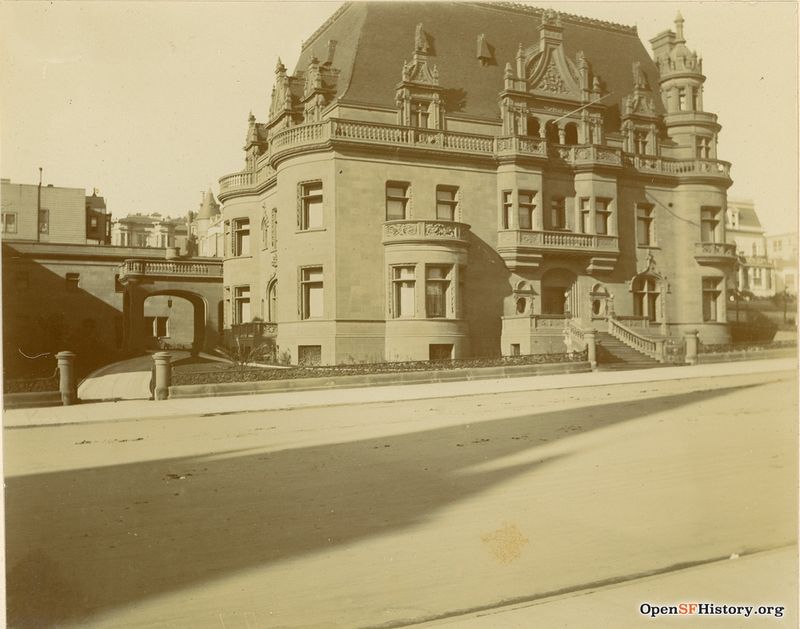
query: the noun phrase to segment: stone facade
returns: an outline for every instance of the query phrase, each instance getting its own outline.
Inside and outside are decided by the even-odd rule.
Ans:
[[[798,273],[797,269],[798,251],[798,238],[795,232],[766,236],[768,254],[775,265],[776,273],[775,292],[779,293],[786,292],[793,295],[797,295]]]
[[[293,75],[278,59],[267,121],[247,120],[244,169],[219,179],[225,242],[224,279],[226,328],[256,319],[275,324],[278,345],[296,362],[388,361],[562,351],[567,320],[584,328],[604,326],[610,317],[633,320],[642,333],[681,338],[685,330],[698,329],[704,343],[727,342],[726,285],[736,264],[735,246],[726,242],[725,219],[730,164],[717,158],[717,117],[703,109],[703,61],[686,46],[682,20],[652,40],[654,59],[650,59],[634,28],[514,4],[346,3],[305,43]]]

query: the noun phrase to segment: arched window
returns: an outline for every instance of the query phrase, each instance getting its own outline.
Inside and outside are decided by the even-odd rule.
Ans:
[[[541,126],[538,118],[532,116],[527,118],[527,135],[533,137],[540,137],[540,132]]]
[[[578,129],[576,123],[568,123],[565,127],[565,144],[569,145],[573,145],[578,144]]]
[[[268,303],[267,321],[271,323],[277,323],[277,281],[273,280],[268,286],[267,293],[267,305]]]
[[[632,290],[634,298],[634,315],[643,317],[652,322],[658,321],[658,309],[660,302],[660,291],[658,278],[652,275],[639,275],[633,281],[632,286]]]

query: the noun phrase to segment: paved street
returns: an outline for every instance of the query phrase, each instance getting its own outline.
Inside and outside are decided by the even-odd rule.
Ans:
[[[790,371],[419,400],[257,412],[207,413],[198,399],[196,416],[7,429],[5,433],[9,615],[10,626],[155,627],[334,627],[387,626],[440,618],[638,576],[686,564],[787,546],[796,540],[796,372]],[[754,582],[751,604],[795,604],[776,600]],[[635,612],[641,601],[638,594],[616,603]]]

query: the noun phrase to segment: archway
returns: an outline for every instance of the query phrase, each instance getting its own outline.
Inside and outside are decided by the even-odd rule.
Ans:
[[[146,349],[188,349],[195,353],[203,350],[207,340],[206,328],[207,318],[207,304],[201,296],[187,291],[173,290],[163,290],[145,294],[143,302],[143,316],[141,322],[141,338]]]
[[[572,272],[565,269],[556,268],[548,271],[541,277],[541,286],[542,314],[549,315],[567,315],[575,312],[575,297],[573,289],[576,281],[576,275]]]
[[[531,116],[527,117],[527,135],[531,137],[540,137],[541,127],[538,118]]]
[[[565,145],[574,145],[578,144],[578,126],[574,123],[569,123],[565,125]]]
[[[553,121],[548,121],[545,126],[546,135],[546,139],[549,144],[553,145],[560,144],[560,140],[559,131],[558,125]]]

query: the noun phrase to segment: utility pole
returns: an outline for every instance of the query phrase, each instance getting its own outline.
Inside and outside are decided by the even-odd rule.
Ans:
[[[40,233],[41,199],[42,175],[42,167],[39,167],[39,180],[37,192],[37,212],[35,221],[36,241],[39,242],[40,240]]]

